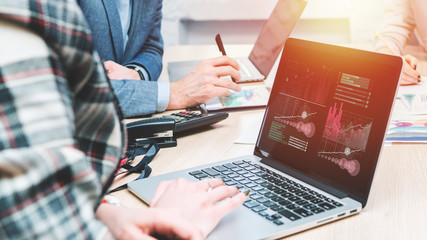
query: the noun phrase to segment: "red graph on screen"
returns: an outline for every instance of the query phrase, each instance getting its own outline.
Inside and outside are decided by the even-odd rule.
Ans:
[[[327,139],[344,145],[352,148],[365,150],[367,145],[368,139],[372,124],[370,120],[362,118],[358,116],[352,115],[349,112],[344,118],[343,104],[341,103],[338,110],[337,105],[335,102],[334,107],[330,107],[328,114],[324,132],[323,137]]]

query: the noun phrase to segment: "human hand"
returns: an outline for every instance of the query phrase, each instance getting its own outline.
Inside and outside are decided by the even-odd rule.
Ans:
[[[188,74],[182,79],[176,82],[171,83],[170,90],[170,97],[168,109],[177,109],[184,108],[201,104],[215,97],[222,96],[230,96],[229,89],[237,91],[240,91],[240,86],[229,79],[220,77],[231,76],[236,82],[240,81],[240,76],[238,63],[232,59],[226,56],[223,56],[215,58],[203,60]]]
[[[177,237],[180,239],[203,239],[202,232],[195,228],[192,222],[180,214],[180,212],[174,209],[150,208],[144,208],[134,209],[108,204],[101,204],[96,211],[96,217],[105,224],[116,239],[131,239],[154,240],[156,239],[152,235],[157,233],[169,238]]]
[[[121,65],[113,61],[105,61],[104,64],[104,68],[106,69],[108,77],[111,79],[117,79],[115,80],[126,79],[132,79],[141,80],[140,76],[137,71],[134,70]]]
[[[191,221],[194,225],[194,229],[198,231],[205,238],[215,227],[219,223],[220,219],[246,201],[248,197],[245,193],[239,193],[239,190],[233,186],[226,186],[222,180],[218,179],[205,179],[195,183],[182,179],[177,180],[161,182],[158,186],[150,206],[154,209],[171,209],[180,213],[187,221]]]
[[[416,58],[411,55],[405,55],[404,58],[405,59],[405,63],[403,67],[403,72],[400,81],[400,85],[410,85],[417,84],[419,81],[420,75],[416,70],[416,68],[418,61]]]

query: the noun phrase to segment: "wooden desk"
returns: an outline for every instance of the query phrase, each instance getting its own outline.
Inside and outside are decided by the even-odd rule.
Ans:
[[[367,205],[365,209],[358,215],[305,231],[289,237],[289,239],[421,239],[427,237],[427,144],[394,144],[390,146],[385,146],[381,155]],[[212,126],[210,129],[186,136],[178,139],[178,146],[174,148],[161,149],[159,153],[150,165],[153,169],[152,176],[243,155],[252,154],[254,145],[235,144],[234,140],[244,131],[244,123],[251,118],[262,118],[264,110],[253,110],[255,111],[234,112],[230,114],[229,118]],[[185,46],[168,49],[164,57],[172,60],[179,59],[198,59],[189,53],[200,56],[213,57],[219,55],[216,46]],[[136,207],[145,207],[145,204],[126,190],[113,194],[119,198],[125,206]],[[415,49],[417,56],[420,60],[419,69],[423,75],[427,75],[427,57]],[[243,50],[249,52],[251,46],[238,46],[226,48],[231,57]],[[118,180],[114,186],[134,179],[137,175]],[[161,76],[167,78],[165,71]]]

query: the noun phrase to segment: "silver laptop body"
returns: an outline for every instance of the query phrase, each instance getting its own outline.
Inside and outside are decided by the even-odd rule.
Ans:
[[[238,63],[240,67],[241,78],[241,82],[263,81],[267,77],[276,60],[279,55],[284,43],[289,36],[300,17],[306,5],[306,0],[279,0],[269,18],[260,33],[249,57],[242,57],[234,58]],[[188,61],[168,62],[168,68],[169,78],[171,82],[177,81],[181,79],[186,75],[201,61],[196,60],[194,61]]]
[[[356,214],[366,205],[376,166],[379,158],[403,64],[401,57],[341,47],[297,39],[289,38],[285,45],[253,155],[240,157],[132,182],[128,184],[129,190],[149,205],[159,181],[183,178],[193,181],[207,177],[222,177],[227,185],[237,185],[241,190],[252,189],[249,200],[221,220],[208,239],[273,239],[282,237]]]

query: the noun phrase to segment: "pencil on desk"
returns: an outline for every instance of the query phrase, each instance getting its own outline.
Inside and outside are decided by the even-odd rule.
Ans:
[[[376,31],[375,33],[378,39],[383,42],[388,49],[392,51],[393,54],[401,56],[400,55],[392,46],[391,48],[391,46],[384,38],[383,36]],[[418,77],[418,82],[423,82],[419,74]],[[416,70],[416,66],[412,68],[414,68],[414,70]],[[404,62],[408,64],[406,61]]]

